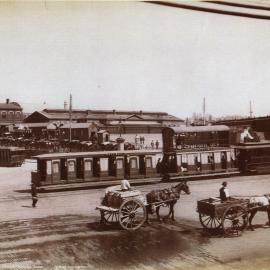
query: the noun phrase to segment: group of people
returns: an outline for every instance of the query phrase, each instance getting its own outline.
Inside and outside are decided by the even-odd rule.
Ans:
[[[145,137],[141,136],[138,136],[136,133],[135,140],[135,145],[138,149],[138,147],[143,148],[148,148],[147,144],[146,146],[145,143]],[[152,149],[156,149],[154,148],[158,149],[160,144],[158,140],[154,141],[153,139],[150,144],[150,146]]]

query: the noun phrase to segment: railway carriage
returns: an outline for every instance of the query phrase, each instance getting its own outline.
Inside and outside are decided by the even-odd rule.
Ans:
[[[173,174],[181,172],[185,174],[203,174],[235,171],[235,158],[234,151],[230,146],[229,142],[230,138],[229,128],[226,126],[204,126],[188,127],[184,126],[182,127],[172,127],[163,129],[163,134],[164,156],[163,161],[168,172]]]
[[[154,177],[158,176],[156,169],[156,163],[158,158],[162,156],[162,152],[155,150],[128,150],[124,151],[109,151],[87,152],[63,153],[56,153],[39,155],[34,158],[37,160],[37,171],[32,173],[32,181],[36,182],[38,186],[84,182],[97,182],[109,180],[123,179],[124,175],[128,176],[131,179],[141,179],[149,177]]]
[[[254,173],[270,173],[270,143],[269,141],[267,142],[251,142],[241,143],[232,147],[235,149],[238,165],[240,171],[245,174]]]
[[[24,161],[25,157],[25,150],[24,148],[16,147],[0,147],[0,166],[12,167],[15,166],[21,166]]]

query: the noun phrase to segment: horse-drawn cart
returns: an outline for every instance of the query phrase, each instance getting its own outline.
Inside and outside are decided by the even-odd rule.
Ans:
[[[140,191],[135,190],[127,191],[117,191],[110,192],[105,195],[100,206],[95,208],[100,211],[101,217],[101,223],[105,224],[109,224],[120,223],[121,227],[127,230],[136,230],[140,228],[144,223],[146,219],[147,215],[146,210],[146,206],[147,204],[145,198]]]
[[[219,229],[219,228],[223,230],[225,236],[240,236],[246,227],[248,223],[248,213],[249,201],[245,199],[232,198],[226,202],[222,202],[219,198],[209,198],[197,202],[197,211],[199,215],[200,222],[204,228],[211,230]]]
[[[95,208],[100,211],[101,219],[101,223],[105,225],[119,223],[123,229],[128,230],[136,230],[140,228],[145,222],[148,218],[148,214],[155,212],[152,210],[156,210],[157,217],[160,221],[159,211],[161,207],[164,207],[167,214],[166,217],[167,218],[171,215],[174,220],[174,212],[173,208],[175,204],[180,197],[181,190],[182,190],[189,195],[189,189],[186,183],[181,183],[170,189],[158,190],[152,191],[145,196],[138,190],[131,190],[127,191],[117,190],[110,191],[102,198],[101,205]]]

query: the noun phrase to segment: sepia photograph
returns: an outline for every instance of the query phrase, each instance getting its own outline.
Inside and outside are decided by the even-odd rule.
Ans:
[[[0,269],[108,270],[270,270],[270,99],[270,0],[166,1],[8,1],[0,1],[0,72],[1,76],[0,111]]]

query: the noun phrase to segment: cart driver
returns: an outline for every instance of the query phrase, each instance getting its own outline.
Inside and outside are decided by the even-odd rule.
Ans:
[[[127,177],[123,177],[125,178],[121,181],[120,185],[111,186],[105,189],[105,195],[109,193],[109,192],[120,191],[126,191],[131,190],[131,186],[128,180],[127,181]]]
[[[222,202],[229,200],[229,191],[227,187],[227,183],[225,180],[222,184],[222,186],[219,191],[220,193],[220,197],[221,201],[224,201]]]
[[[126,175],[123,180],[121,182],[121,190],[123,191],[127,191],[131,189],[131,187],[129,181],[128,182]]]

